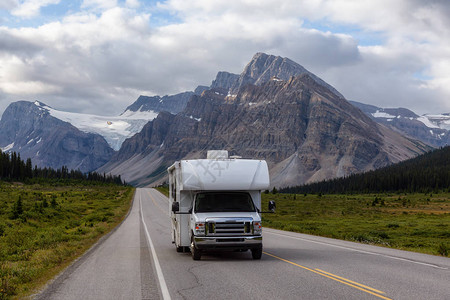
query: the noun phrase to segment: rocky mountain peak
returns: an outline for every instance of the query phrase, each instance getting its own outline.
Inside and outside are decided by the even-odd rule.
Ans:
[[[318,77],[290,59],[259,52],[255,54],[251,60],[245,67],[242,73],[239,75],[224,71],[219,71],[209,87],[203,86],[198,86],[194,92],[186,92],[173,95],[159,96],[140,96],[133,104],[126,108],[125,112],[151,111],[157,113],[163,111],[167,111],[173,114],[180,113],[186,106],[190,98],[195,95],[200,95],[205,91],[209,89],[224,89],[226,94],[235,96],[241,87],[248,85],[262,85],[267,82],[273,80],[282,80],[286,81],[295,76],[307,74],[312,80],[328,89],[341,98],[344,98],[338,91]]]
[[[244,69],[241,75],[246,78],[252,79],[254,80],[253,84],[260,85],[265,82],[271,79],[269,78],[276,77],[285,80],[294,75],[307,73],[308,71],[302,66],[298,64],[287,58],[283,58],[279,56],[268,55],[264,53],[257,53],[248,64]]]
[[[216,76],[215,80],[213,80],[211,85],[210,88],[219,88],[217,87],[223,88],[229,90],[233,85],[239,78],[239,75],[223,71],[220,71]]]
[[[234,94],[242,87],[249,84],[257,85],[261,85],[275,77],[281,80],[289,80],[292,76],[296,76],[304,74],[308,74],[313,80],[321,85],[326,87],[341,98],[344,98],[336,89],[306,69],[304,67],[288,58],[284,58],[280,56],[269,55],[264,53],[256,53],[251,60],[245,67],[243,71],[239,76],[239,78],[235,81],[231,87],[231,92]]]
[[[180,112],[185,106],[190,97],[195,93],[189,91],[173,95],[157,96],[145,96],[141,95],[135,102],[126,108],[125,112],[129,111],[134,112],[141,111],[152,111],[158,113],[162,111],[167,111],[171,113],[176,114]]]
[[[308,72],[294,76],[288,76],[282,72],[276,72],[279,68],[278,64],[283,64],[283,59],[259,54],[254,64],[250,64],[239,78],[246,74],[261,78],[261,70],[273,70],[267,80],[255,85],[257,79],[248,84],[244,84],[232,95],[229,90],[220,87],[212,88],[190,98],[184,110],[176,115],[159,116],[144,127],[143,131],[134,137],[125,141],[122,148],[111,161],[99,170],[121,174],[128,182],[143,185],[164,180],[166,168],[176,160],[204,157],[206,149],[226,149],[233,155],[239,155],[243,157],[264,159],[269,163],[272,185],[285,186],[331,178],[377,168],[412,156],[423,151],[419,146],[377,124],[343,98],[318,81],[314,75]]]

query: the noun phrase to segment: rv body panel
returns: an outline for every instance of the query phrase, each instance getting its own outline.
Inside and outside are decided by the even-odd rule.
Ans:
[[[262,246],[261,217],[261,191],[269,188],[269,176],[266,161],[259,160],[227,159],[222,155],[220,159],[179,160],[168,168],[169,178],[169,209],[172,226],[172,239],[178,250],[190,247],[193,257],[199,259],[199,251],[204,251],[210,249],[229,249],[246,250],[251,249],[257,253],[256,258],[260,257]],[[173,203],[177,202],[176,211],[172,211]]]

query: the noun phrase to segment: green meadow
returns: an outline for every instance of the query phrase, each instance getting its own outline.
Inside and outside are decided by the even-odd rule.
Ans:
[[[315,194],[294,194],[270,193],[264,192],[262,196],[262,202],[263,210],[267,210],[268,201],[275,200],[277,208],[275,214],[262,214],[263,226],[283,230],[358,242],[435,255],[450,256],[450,192],[422,194],[418,193],[406,194],[357,194],[351,195],[333,194],[329,195]],[[159,191],[168,195],[168,189],[164,187],[157,187]]]
[[[19,183],[12,183],[0,182],[0,299],[22,298],[33,293],[92,246],[99,238],[107,233],[121,222],[128,211],[132,200],[134,188],[108,184],[90,184],[73,182],[62,186],[55,184],[42,184],[26,185]]]
[[[408,194],[365,194],[345,195],[299,194],[263,193],[263,208],[267,207],[269,200],[275,200],[277,207],[275,214],[263,214],[263,226],[278,229],[364,243],[436,255],[448,256],[450,252],[450,193]]]

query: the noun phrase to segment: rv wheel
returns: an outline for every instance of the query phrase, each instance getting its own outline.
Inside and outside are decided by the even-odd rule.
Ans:
[[[262,253],[262,247],[260,248],[251,249],[252,254],[252,258],[256,260],[257,259],[261,259]]]
[[[193,260],[200,260],[201,258],[201,251],[197,248],[195,246],[194,242],[193,237],[192,237],[190,249],[191,251],[191,253]]]

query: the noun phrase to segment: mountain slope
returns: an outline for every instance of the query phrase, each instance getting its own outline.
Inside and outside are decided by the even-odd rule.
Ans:
[[[103,136],[108,143],[114,150],[118,150],[125,139],[140,131],[145,124],[157,116],[157,112],[151,110],[145,111],[127,111],[118,116],[104,116],[85,114],[60,111],[52,108],[40,102],[36,101],[33,103],[43,110],[48,111],[50,115],[62,121],[67,122],[74,126],[82,132],[97,134]]]
[[[175,114],[179,113],[185,107],[187,102],[191,96],[195,94],[194,92],[185,92],[177,94],[173,95],[159,96],[154,96],[150,97],[141,95],[134,103],[127,107],[124,113],[128,112],[149,111],[157,112],[166,111]]]
[[[34,104],[41,109],[47,111],[52,116],[62,121],[67,122],[74,126],[82,132],[97,134],[103,136],[113,150],[119,150],[124,140],[141,131],[144,125],[155,118],[161,111],[177,112],[185,107],[187,101],[195,92],[187,92],[163,97],[157,96],[151,97],[141,96],[121,114],[118,116],[105,116],[77,113],[67,112],[54,109],[36,100]]]
[[[427,193],[433,190],[438,190],[442,189],[446,192],[450,186],[450,146],[432,151],[411,159],[383,168],[361,174],[357,174],[347,177],[319,182],[308,185],[287,188],[280,191],[288,193],[344,193],[355,192],[359,193],[397,191],[414,192],[423,192]]]
[[[185,107],[187,101],[195,92],[186,92],[174,95],[161,97],[157,96],[151,97],[141,96],[119,116],[104,116],[67,112],[54,109],[38,101],[32,102],[21,101],[13,103],[5,112],[0,122],[0,148],[6,151],[16,151],[26,158],[32,158],[34,163],[41,167],[60,168],[63,164],[75,169],[79,168],[83,171],[90,171],[96,169],[108,161],[115,150],[119,150],[124,140],[141,131],[145,124],[152,120],[162,111],[177,112]],[[200,92],[208,88],[199,86],[195,91]],[[108,145],[102,144],[105,139]]]
[[[5,151],[12,151],[20,153],[22,159],[31,158],[34,164],[40,167],[46,167],[59,168],[64,165],[71,169],[79,169],[84,172],[91,171],[96,169],[106,163],[111,157],[114,152],[109,146],[103,137],[97,134],[87,133],[81,131],[70,124],[53,117],[44,104],[38,102],[34,103],[25,101],[19,101],[9,105],[5,111],[0,121],[0,147]]]
[[[434,115],[426,115],[420,116],[409,110],[404,108],[382,108],[353,101],[350,101],[351,104],[359,108],[368,116],[375,121],[388,127],[402,134],[421,141],[435,147],[441,147],[446,145],[450,145],[450,114]]]
[[[268,81],[274,77],[283,80],[289,80],[291,76],[296,76],[306,74],[310,76],[314,81],[328,89],[339,97],[344,98],[336,89],[315,75],[304,68],[304,67],[288,58],[284,58],[279,56],[270,55],[263,53],[256,53],[244,69],[232,86],[231,89],[232,94],[236,93],[238,89],[249,84],[256,85],[261,85]]]
[[[286,186],[301,182],[310,182],[377,168],[412,157],[423,152],[427,148],[422,144],[407,139],[387,128],[374,122],[358,109],[351,105],[336,92],[309,74],[304,74],[284,80],[274,76],[265,81],[261,75],[258,84],[242,84],[233,96],[226,88],[213,88],[190,98],[185,109],[177,115],[162,114],[145,126],[142,132],[124,142],[123,147],[101,171],[111,171],[122,174],[128,182],[143,185],[162,180],[165,175],[165,168],[176,160],[184,158],[200,158],[205,156],[207,149],[226,149],[233,155],[240,155],[247,158],[267,159],[270,168],[272,186]],[[265,74],[272,72],[261,70],[252,74]],[[265,61],[277,61],[276,57],[270,56]],[[247,66],[240,78],[244,78],[249,68]],[[290,73],[281,69],[279,74]],[[255,55],[257,61],[262,55]]]

